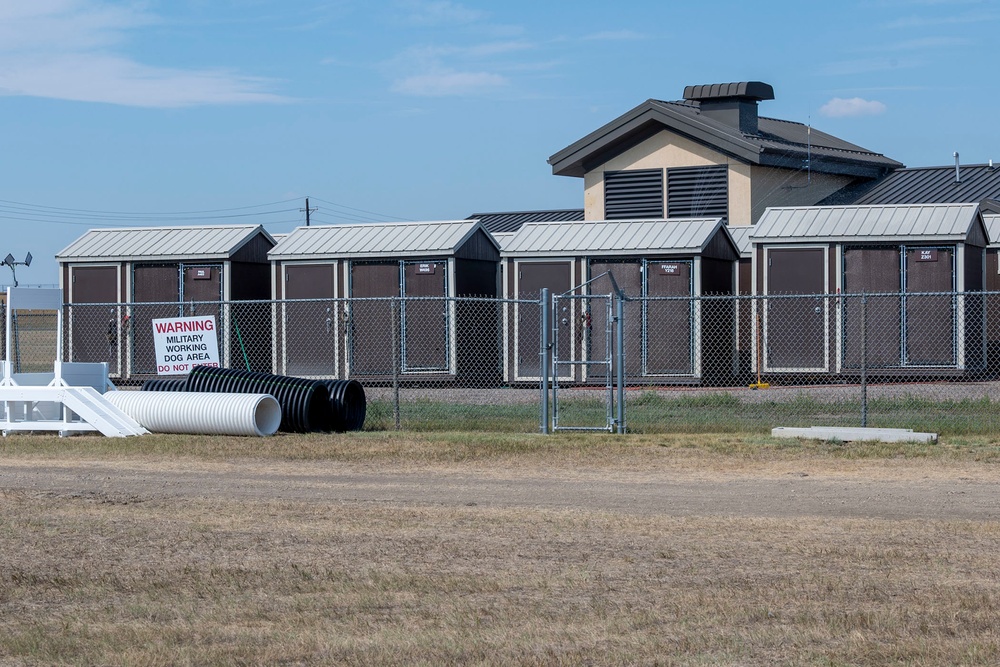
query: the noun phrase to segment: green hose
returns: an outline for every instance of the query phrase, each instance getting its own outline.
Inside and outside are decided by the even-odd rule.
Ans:
[[[240,346],[244,359],[247,371],[251,370],[248,358],[244,344],[238,324],[234,318],[233,325],[237,335]]]

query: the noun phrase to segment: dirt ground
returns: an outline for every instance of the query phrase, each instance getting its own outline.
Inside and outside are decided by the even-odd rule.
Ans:
[[[725,470],[708,470],[681,464],[638,472],[561,467],[494,469],[479,463],[397,467],[386,464],[254,461],[222,462],[32,460],[7,458],[0,469],[0,489],[48,497],[82,498],[117,504],[181,498],[209,497],[221,500],[281,500],[394,507],[463,507],[561,509],[640,515],[787,518],[801,516],[836,518],[931,519],[994,521],[1000,518],[1000,470],[996,466],[935,461],[775,462]]]

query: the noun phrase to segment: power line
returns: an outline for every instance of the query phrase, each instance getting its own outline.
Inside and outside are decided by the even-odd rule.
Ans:
[[[132,212],[108,211],[55,207],[0,199],[0,204],[6,204],[18,207],[24,207],[54,211],[62,211],[71,213],[110,216],[177,216],[198,215],[214,213],[220,213],[272,206],[297,201],[298,197],[284,200],[260,204],[237,207],[191,211],[163,212]]]
[[[389,215],[362,209],[352,207],[332,202],[316,197],[311,198],[329,205],[374,216],[378,219],[383,219],[390,218],[401,221],[413,221],[412,219]]]

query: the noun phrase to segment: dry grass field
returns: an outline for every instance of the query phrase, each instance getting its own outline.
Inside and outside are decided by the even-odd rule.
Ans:
[[[575,436],[362,433],[342,436],[280,436],[262,439],[154,436],[127,440],[14,436],[0,440],[0,665],[1000,665],[1000,444],[985,436],[945,439],[938,445],[799,442],[753,435]]]

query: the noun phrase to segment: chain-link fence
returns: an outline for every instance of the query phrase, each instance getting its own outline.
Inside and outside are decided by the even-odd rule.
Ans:
[[[639,320],[638,332],[627,337],[626,367],[634,378],[626,398],[629,431],[766,431],[775,426],[864,426],[950,433],[990,433],[1000,426],[1000,293],[927,293],[895,294],[786,295],[762,297],[705,297],[694,299],[642,299],[628,302],[626,319]]]
[[[71,361],[108,361],[113,383],[125,388],[141,386],[148,379],[162,377],[157,361],[152,323],[155,319],[211,315],[216,318],[220,366],[280,375],[319,379],[357,379],[364,386],[367,399],[366,429],[442,429],[535,432],[539,431],[539,375],[540,306],[537,301],[510,301],[487,298],[412,298],[331,299],[266,301],[102,304],[75,304],[66,306],[64,358]],[[199,361],[197,351],[187,350],[181,341],[171,352],[166,375],[182,374]]]
[[[30,310],[11,313],[10,327],[11,373],[39,373],[52,371],[54,355],[57,348],[57,314],[53,311]],[[4,341],[0,352],[6,352],[7,336],[7,318],[0,318],[0,340]]]
[[[76,304],[65,307],[64,360],[107,361],[115,384],[133,388],[158,375],[151,323],[152,319],[209,314],[216,316],[221,366],[317,379],[357,379],[364,385],[368,400],[367,429],[438,429],[534,432],[544,427],[618,430],[626,425],[629,432],[730,431],[768,432],[774,426],[846,426],[899,427],[943,433],[984,433],[1000,427],[1000,293],[927,293],[891,294],[664,297],[618,299],[614,295],[556,296],[547,306],[548,327],[543,331],[541,301],[461,298],[343,299],[176,303]],[[20,353],[25,356],[26,321],[19,319]]]

